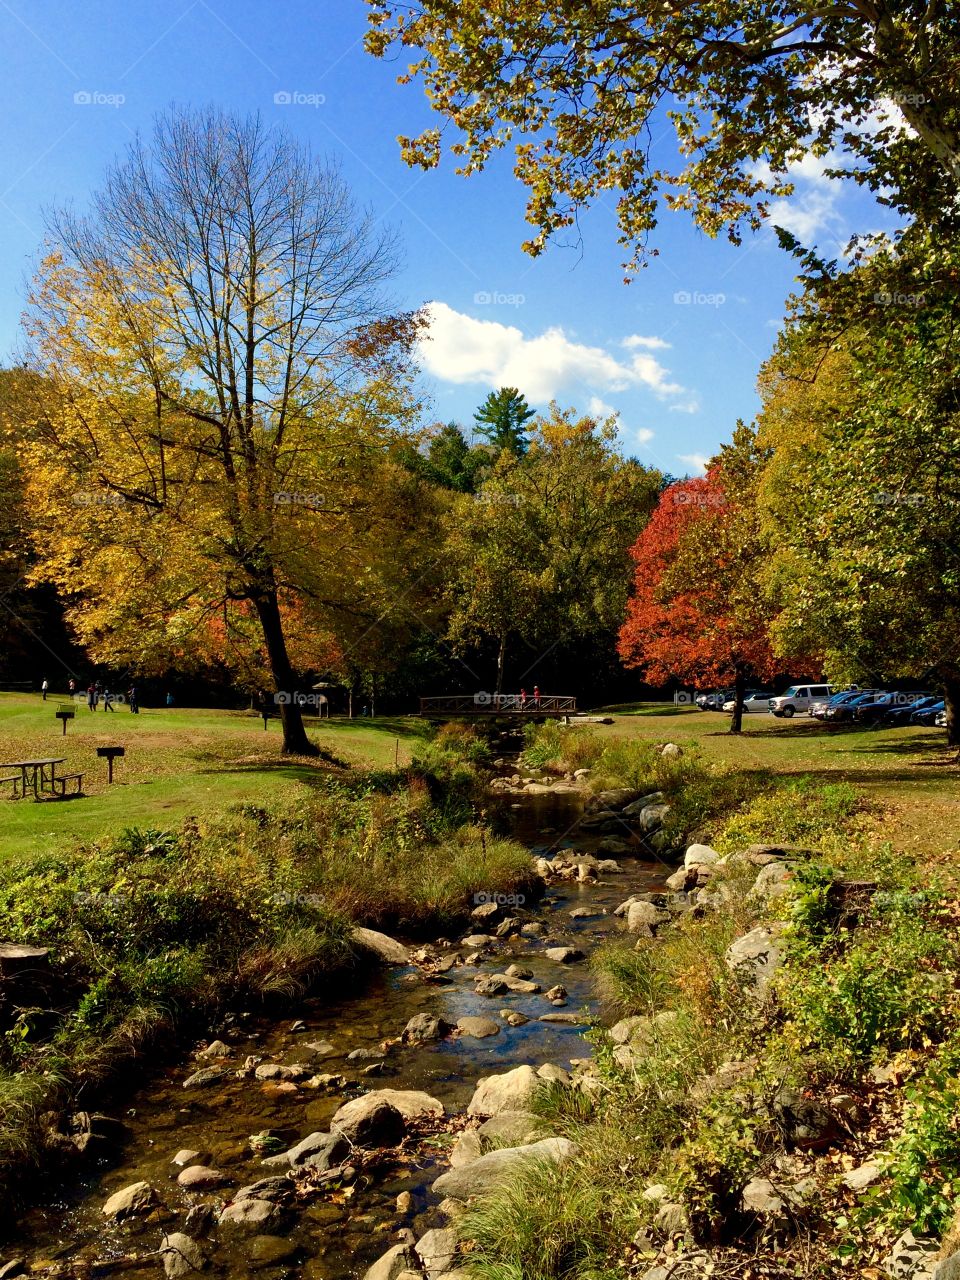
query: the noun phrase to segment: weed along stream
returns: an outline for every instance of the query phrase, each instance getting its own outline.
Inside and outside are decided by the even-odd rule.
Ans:
[[[209,1266],[217,1274],[239,1278],[252,1270],[326,1280],[359,1277],[391,1248],[421,1262],[431,1280],[453,1270],[450,1227],[463,1191],[433,1182],[483,1169],[479,1153],[541,1141],[563,1143],[526,1110],[532,1088],[582,1070],[592,1050],[580,1033],[600,1014],[587,958],[607,934],[625,927],[613,912],[627,897],[660,887],[665,868],[646,857],[626,830],[614,861],[603,850],[600,832],[581,827],[584,797],[573,785],[532,795],[502,782],[498,822],[553,868],[539,902],[518,895],[479,894],[470,922],[457,936],[409,947],[407,961],[376,965],[361,979],[297,1002],[280,1020],[240,1011],[210,1029],[192,1051],[125,1099],[121,1113],[90,1121],[103,1153],[87,1162],[85,1180],[61,1187],[25,1213],[3,1256],[23,1256],[30,1270],[70,1275],[138,1274],[178,1278]],[[500,1095],[488,1104],[474,1098],[479,1080],[515,1073],[487,1087]],[[403,1266],[385,1263],[382,1275],[391,1280]]]

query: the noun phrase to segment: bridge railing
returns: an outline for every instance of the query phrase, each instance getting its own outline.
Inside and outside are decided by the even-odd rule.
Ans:
[[[481,692],[473,695],[455,695],[420,697],[420,715],[454,715],[461,716],[504,715],[559,715],[576,713],[576,697],[563,695],[541,695],[537,697],[528,693],[525,698],[520,694],[497,694]]]

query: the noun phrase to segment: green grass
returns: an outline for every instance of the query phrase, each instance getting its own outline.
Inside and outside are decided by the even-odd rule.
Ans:
[[[807,775],[815,781],[850,784],[867,800],[876,833],[892,841],[900,850],[924,856],[941,855],[953,863],[960,854],[960,793],[956,755],[946,748],[944,730],[911,727],[890,730],[823,725],[805,716],[787,721],[760,715],[744,717],[744,731],[739,735],[728,734],[729,716],[666,704],[625,704],[600,710],[614,717],[614,724],[591,726],[600,739],[614,738],[660,742],[673,741],[684,747],[696,747],[704,761],[725,766],[745,780]]]
[[[0,800],[0,861],[115,833],[128,826],[171,827],[188,817],[221,813],[241,803],[297,802],[309,796],[331,769],[330,760],[285,759],[280,753],[279,721],[270,721],[265,732],[262,720],[250,713],[197,708],[145,709],[136,717],[122,704],[113,714],[79,705],[64,737],[54,714],[60,702],[51,696],[45,704],[38,695],[0,694],[0,759],[10,761],[23,758],[66,757],[61,772],[84,772],[84,796],[76,800]],[[416,719],[308,720],[309,734],[326,753],[349,767],[382,768],[408,764],[427,729]],[[106,785],[106,763],[96,756],[96,746],[124,745],[125,757],[116,762],[114,785]]]

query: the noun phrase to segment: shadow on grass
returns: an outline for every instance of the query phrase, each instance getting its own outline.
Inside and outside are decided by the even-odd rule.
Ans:
[[[700,709],[694,706],[667,703],[663,704],[614,704],[590,710],[584,714],[606,714],[636,717],[650,717],[663,718],[677,716],[685,716],[691,714],[701,714]]]

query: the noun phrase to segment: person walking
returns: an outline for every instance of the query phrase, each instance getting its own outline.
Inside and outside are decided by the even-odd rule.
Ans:
[[[104,692],[104,687],[101,681],[97,680],[94,687],[95,688],[94,707],[96,709]]]
[[[97,695],[95,686],[92,682],[88,687],[87,692],[87,703],[90,711],[94,712],[96,708]]]
[[[42,696],[42,700],[45,701],[47,700],[47,695],[49,688],[49,681],[45,678],[44,678],[41,685]]]
[[[168,692],[166,695],[165,702],[167,708],[172,708],[174,704],[174,698],[172,692]]]
[[[113,695],[109,690],[105,689],[103,695],[103,708],[104,712],[108,711],[115,712],[115,708],[113,704]]]
[[[525,688],[521,688],[520,695],[520,707],[521,711],[525,711],[527,703],[527,696]]]
[[[534,705],[536,711],[540,709],[541,696],[540,693],[539,686],[535,685],[533,693]]]
[[[127,697],[131,713],[134,714],[139,714],[138,694],[135,686],[131,685],[127,692]]]
[[[68,680],[68,691],[72,699],[76,691],[76,681],[73,677]]]

